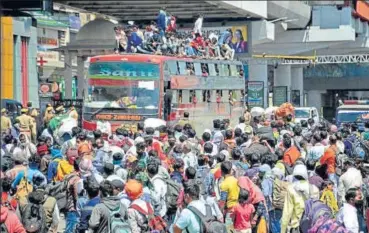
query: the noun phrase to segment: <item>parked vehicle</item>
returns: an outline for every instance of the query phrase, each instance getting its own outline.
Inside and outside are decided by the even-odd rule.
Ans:
[[[368,121],[369,121],[369,101],[367,100],[348,100],[343,103],[345,104],[338,107],[336,113],[336,123],[338,127],[342,127],[346,124],[352,124],[354,123],[358,125],[359,131],[364,131],[364,123]]]
[[[302,120],[306,120],[306,122],[309,118],[313,118],[315,123],[319,123],[320,121],[319,113],[317,109],[314,107],[296,107],[295,110],[295,122],[298,123]]]
[[[17,116],[20,116],[22,107],[22,104],[18,101],[11,99],[1,99],[1,108],[6,108],[8,115],[11,119],[14,124],[14,122]]]

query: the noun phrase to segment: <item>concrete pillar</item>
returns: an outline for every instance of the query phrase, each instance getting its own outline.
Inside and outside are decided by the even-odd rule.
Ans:
[[[202,90],[195,90],[195,93],[197,98],[197,102],[200,103],[202,102]]]
[[[211,94],[210,99],[212,103],[216,103],[216,99],[217,95],[216,90],[211,90],[210,96]]]
[[[222,91],[222,95],[221,102],[227,103],[228,101],[229,103],[228,97],[229,91],[228,90],[224,90]]]
[[[268,107],[268,66],[265,62],[265,64],[257,64],[256,60],[255,62],[251,62],[251,63],[249,66],[249,81],[262,81],[264,84],[264,107]]]
[[[65,98],[67,99],[71,99],[72,97],[72,82],[73,78],[72,71],[72,64],[71,59],[72,61],[72,56],[67,50],[65,53],[65,68],[64,72],[65,88]]]
[[[172,103],[179,103],[177,102],[178,100],[178,91],[176,90],[172,90]]]
[[[304,104],[304,100],[303,102],[304,97],[303,78],[303,68],[301,67],[292,67],[291,70],[291,90],[299,90],[300,96],[300,106],[303,106]]]
[[[182,90],[182,103],[185,104],[189,103],[189,98],[190,94],[189,96],[189,90]]]
[[[287,102],[290,102],[291,92],[291,66],[289,65],[279,65],[274,71],[274,86],[287,86]]]
[[[322,100],[322,94],[326,93],[326,91],[320,90],[309,90],[307,93],[307,106],[316,107],[321,114],[321,109],[323,105]]]
[[[84,68],[85,57],[79,56],[77,58],[77,77],[78,81],[77,92],[77,98],[83,98],[83,94],[85,89],[85,81],[84,72],[85,66]]]

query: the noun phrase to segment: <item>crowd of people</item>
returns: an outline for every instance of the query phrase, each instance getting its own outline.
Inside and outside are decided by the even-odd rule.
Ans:
[[[221,59],[232,60],[236,53],[242,53],[247,51],[247,43],[244,39],[241,30],[236,30],[232,33],[232,29],[227,29],[219,35],[213,33],[209,35],[203,35],[202,30],[203,16],[199,14],[196,17],[192,32],[188,34],[178,32],[176,22],[176,17],[168,14],[164,7],[158,14],[156,22],[153,21],[143,29],[133,23],[125,26],[118,26],[114,28],[116,39],[116,45],[115,49],[116,53],[139,53],[148,54],[169,55],[183,57],[194,57],[212,59]],[[236,43],[232,43],[232,38],[235,38]]]
[[[12,124],[3,108],[1,119],[2,132],[1,151],[1,211],[0,216],[1,232],[14,233],[36,232],[41,233],[51,232],[80,233],[84,232],[105,233],[187,232],[192,233],[214,232],[257,233],[281,233],[368,232],[367,210],[368,186],[368,173],[363,164],[366,157],[365,148],[369,139],[369,124],[365,124],[365,132],[359,133],[356,124],[340,129],[329,123],[315,123],[313,119],[296,123],[291,115],[279,120],[268,119],[264,116],[253,116],[247,110],[239,119],[239,124],[231,127],[229,119],[214,119],[212,128],[199,133],[193,128],[188,113],[173,128],[162,125],[154,127],[138,122],[136,133],[120,128],[111,133],[96,131],[89,133],[78,127],[73,128],[71,138],[63,141],[54,139],[55,119],[62,116],[75,117],[73,109],[67,112],[61,107],[48,106],[43,117],[42,128],[35,141],[32,140],[31,128],[35,121],[32,108],[22,110],[23,114]],[[29,126],[22,124],[19,118],[27,119]]]

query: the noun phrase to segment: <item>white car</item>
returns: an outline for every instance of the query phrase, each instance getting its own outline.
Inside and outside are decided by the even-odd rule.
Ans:
[[[306,122],[309,118],[313,118],[315,123],[319,123],[320,119],[318,110],[314,107],[296,107],[295,110],[295,122],[298,123],[302,120],[306,120]]]

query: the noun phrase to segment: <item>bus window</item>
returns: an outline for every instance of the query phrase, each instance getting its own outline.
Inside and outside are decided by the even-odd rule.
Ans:
[[[223,95],[223,94],[222,90],[216,90],[216,94],[222,97]]]
[[[236,66],[234,65],[230,65],[230,73],[232,77],[237,77],[238,75],[238,71]]]
[[[189,103],[192,103],[194,94],[195,94],[195,91],[194,90],[190,90],[189,93]]]
[[[219,69],[219,76],[226,76],[225,70],[224,66],[226,65],[220,64],[218,65]]]
[[[209,74],[209,68],[207,63],[201,63],[202,75],[203,76],[208,76]]]
[[[212,76],[216,76],[217,74],[215,70],[215,64],[211,63],[208,64],[209,71],[209,75]]]
[[[168,64],[169,71],[171,75],[178,75],[178,70],[177,61],[171,60],[172,61],[167,61],[167,66]]]
[[[220,75],[219,70],[219,65],[218,64],[214,64],[215,68],[216,76],[219,76]]]
[[[178,62],[179,70],[181,75],[186,75],[186,63],[182,61],[180,61]]]
[[[182,90],[179,90],[178,93],[178,99],[177,97],[178,103],[182,103]]]
[[[229,64],[228,66],[228,64],[224,64],[223,66],[224,68],[224,76],[230,76]]]
[[[186,75],[194,75],[195,73],[194,64],[191,62],[187,62],[186,65]]]
[[[194,63],[195,75],[197,76],[201,76],[202,75],[202,71],[201,64],[199,63]]]

